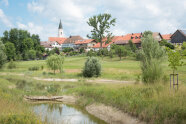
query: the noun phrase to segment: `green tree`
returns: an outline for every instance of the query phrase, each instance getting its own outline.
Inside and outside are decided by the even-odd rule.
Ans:
[[[181,46],[182,50],[186,50],[186,41],[184,41],[182,47]]]
[[[152,37],[153,33],[154,32],[149,31],[145,31],[144,33],[143,31],[142,37],[148,37],[146,36],[151,35]]]
[[[10,42],[6,42],[5,44],[6,52],[7,59],[9,60],[13,59],[14,61],[16,57],[16,50],[14,44]]]
[[[132,51],[132,52],[136,52],[137,49],[135,44],[131,41],[133,40],[129,40],[129,44],[130,48]]]
[[[55,73],[56,70],[60,70],[60,72],[64,71],[61,69],[63,69],[64,57],[60,55],[55,54],[50,56],[49,56],[46,61],[47,61],[47,63],[48,67],[54,71],[54,75]]]
[[[114,56],[114,50],[112,49],[110,49],[109,53],[108,53],[110,58],[112,59]]]
[[[90,20],[87,22],[89,26],[90,26],[94,29],[91,30],[91,36],[88,35],[86,36],[92,39],[95,39],[96,41],[96,42],[100,43],[100,47],[102,50],[103,39],[106,38],[106,41],[103,41],[107,43],[111,41],[112,37],[112,33],[109,30],[111,26],[115,26],[116,19],[114,18],[113,20],[111,14],[106,14],[106,13],[104,14],[100,14],[96,16],[94,16],[88,19]]]
[[[5,53],[5,48],[3,43],[2,42],[1,40],[0,42],[0,68],[2,68],[6,61],[7,57]]]
[[[180,60],[182,59],[180,53],[178,51],[172,50],[169,49],[168,52],[168,57],[169,65],[172,69],[173,71],[173,75],[177,69],[178,66],[182,66],[183,64],[184,63]]]
[[[143,38],[142,39],[142,49],[140,51],[141,71],[142,69],[142,78],[145,83],[153,83],[161,78],[162,71],[162,67],[161,65],[163,60],[164,54],[165,53],[163,48],[159,45],[158,41],[157,41],[153,38],[151,33],[147,32]]]
[[[29,59],[33,60],[36,59],[36,51],[34,50],[30,50],[29,49],[28,54]]]
[[[121,61],[121,57],[125,55],[125,47],[120,45],[117,45],[115,48],[115,52],[118,56],[120,59]]]

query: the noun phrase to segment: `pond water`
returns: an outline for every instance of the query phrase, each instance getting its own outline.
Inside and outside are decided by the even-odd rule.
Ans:
[[[44,104],[34,104],[33,106],[33,110],[36,115],[40,116],[40,117],[42,120],[52,124],[106,124],[105,122],[89,114],[83,109],[77,106],[68,105],[66,104],[50,103],[46,103]]]

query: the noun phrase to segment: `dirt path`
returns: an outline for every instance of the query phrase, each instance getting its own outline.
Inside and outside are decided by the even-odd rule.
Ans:
[[[78,79],[68,79],[54,78],[48,78],[34,77],[30,77],[36,80],[43,81],[48,81],[63,82],[77,82],[80,80]],[[117,80],[103,79],[97,79],[93,80],[89,79],[85,79],[85,81],[89,82],[104,83],[131,83],[129,84],[134,83],[136,82],[134,81],[123,81]],[[26,76],[24,74],[20,73],[21,74],[11,73],[6,73],[2,72],[4,73],[0,73],[0,75],[13,75],[22,76]]]
[[[110,124],[147,124],[144,122],[142,122],[136,118],[131,116],[130,115],[119,110],[110,106],[106,106],[102,104],[92,104],[88,106],[87,105],[86,109],[89,113],[97,117],[98,118],[99,118]]]

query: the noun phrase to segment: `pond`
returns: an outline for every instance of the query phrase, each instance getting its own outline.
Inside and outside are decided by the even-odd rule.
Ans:
[[[48,123],[55,124],[106,124],[105,122],[89,114],[88,113],[87,111],[82,108],[77,106],[64,104],[58,103],[43,103],[41,104],[35,104],[33,105],[33,109],[34,113],[42,119],[42,121],[44,121]]]

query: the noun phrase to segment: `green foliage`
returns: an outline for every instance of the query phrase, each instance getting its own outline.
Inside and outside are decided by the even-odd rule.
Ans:
[[[44,52],[44,48],[40,45],[40,41],[39,36],[34,34],[32,35],[30,35],[30,33],[24,30],[20,30],[15,28],[9,31],[5,31],[4,34],[4,36],[2,38],[3,43],[7,45],[6,46],[7,51],[6,51],[8,58],[8,60],[14,59],[15,61],[15,57],[17,59],[22,59],[26,60],[29,59],[28,55],[28,51],[31,50],[35,50],[36,52],[37,53],[42,53]],[[41,58],[41,54],[40,54],[36,54],[40,56],[36,56],[39,58]],[[11,53],[15,52],[14,53],[14,54]],[[12,47],[12,52],[11,50]],[[10,44],[11,43],[13,44]],[[20,57],[21,56],[23,57]]]
[[[85,49],[84,48],[80,48],[80,53],[84,53],[85,51]]]
[[[55,54],[50,56],[49,56],[46,61],[49,68],[53,70],[54,70],[54,75],[55,73],[56,70],[60,70],[60,72],[61,74],[63,70],[64,56],[59,55]]]
[[[168,50],[168,57],[169,65],[172,69],[173,71],[173,75],[174,73],[177,69],[177,66],[182,66],[183,64],[184,63],[180,60],[182,59],[180,53],[178,51],[172,50]]]
[[[181,50],[185,50],[186,48],[186,41],[184,41],[181,48],[183,49]]]
[[[67,47],[68,48],[63,48],[62,52],[63,51],[65,53],[67,53],[73,51],[73,48]]]
[[[171,49],[174,49],[175,48],[173,44],[172,46],[172,44],[167,42],[167,40],[163,39],[164,40],[160,41],[160,46],[165,46]]]
[[[15,60],[16,52],[16,50],[14,44],[10,42],[6,42],[5,44],[6,52],[7,59],[10,60],[12,59]]]
[[[133,50],[131,51],[135,53],[137,49],[136,46],[132,41],[133,40],[129,40],[129,44],[131,50]]]
[[[12,69],[16,68],[16,65],[14,61],[12,60],[11,60],[8,65],[8,69]]]
[[[83,76],[86,77],[94,77],[95,76],[96,77],[100,75],[101,73],[101,64],[100,64],[98,59],[94,57],[90,57],[86,60],[83,70]]]
[[[122,56],[126,56],[127,54],[127,52],[124,46],[118,45],[115,47],[115,52],[118,56],[120,59],[120,61]]]
[[[52,49],[50,52],[49,50],[49,55],[58,54],[59,56],[60,53],[59,48],[56,48]]]
[[[0,39],[0,68],[2,68],[5,63],[7,59],[7,57],[5,53],[5,49],[4,45]]]
[[[29,49],[28,54],[29,59],[34,60],[36,59],[36,51],[34,50],[30,50]]]
[[[47,92],[49,92],[51,94],[55,95],[59,92],[61,88],[60,85],[56,84],[51,84],[53,85],[49,85],[47,88]]]
[[[114,56],[114,50],[110,49],[110,51],[108,53],[110,58],[112,59]]]
[[[91,49],[91,50],[87,52],[87,56],[92,57],[92,56],[96,56],[96,52]]]
[[[0,124],[42,124],[36,117],[30,114],[8,114],[10,115],[0,117]]]
[[[163,60],[164,55],[164,51],[162,47],[159,45],[158,41],[154,40],[154,39],[151,34],[152,33],[146,33],[142,39],[142,48],[140,52],[141,54],[141,62],[142,78],[145,83],[153,83],[160,79],[161,77],[162,72],[162,68],[161,64]]]
[[[154,32],[148,31],[144,31],[146,32],[143,32],[142,36],[144,37],[148,37],[146,36],[151,35],[152,37],[153,33]]]
[[[102,44],[103,40],[102,42],[103,38],[107,37],[105,38],[107,38],[107,42],[106,40],[107,43],[111,41],[112,35],[112,34],[109,30],[111,26],[115,26],[116,19],[114,18],[113,20],[111,14],[105,14],[107,13],[103,14],[100,14],[96,16],[94,16],[88,19],[90,20],[87,22],[89,26],[90,26],[94,29],[91,30],[91,36],[87,35],[89,38],[97,40],[95,41],[100,43],[101,50],[102,48]]]
[[[28,70],[31,71],[35,71],[39,70],[39,67],[37,66],[32,66],[34,67],[29,67]]]

